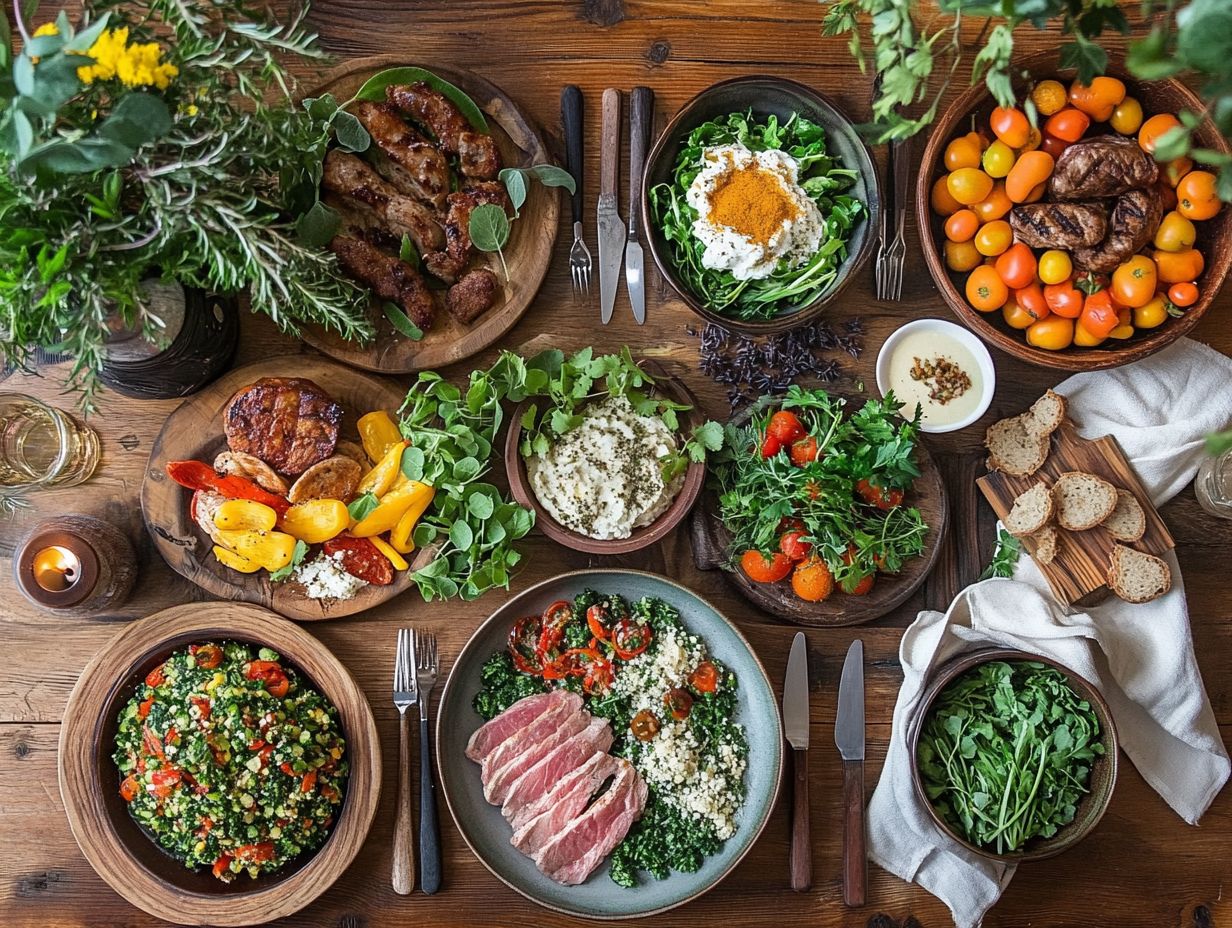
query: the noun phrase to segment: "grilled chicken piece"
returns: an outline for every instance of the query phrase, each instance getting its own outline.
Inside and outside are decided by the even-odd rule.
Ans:
[[[377,171],[402,192],[424,201],[438,211],[443,209],[449,189],[449,170],[444,154],[403,120],[395,107],[388,103],[362,101],[356,105],[355,114],[367,130],[382,156],[376,160]]]
[[[1163,214],[1162,200],[1156,191],[1131,190],[1118,198],[1109,219],[1107,236],[1097,246],[1075,249],[1072,253],[1074,264],[1089,271],[1102,273],[1114,271],[1120,264],[1143,248],[1157,229]]]
[[[323,184],[326,190],[348,197],[368,207],[399,239],[404,234],[408,235],[422,254],[439,249],[445,238],[434,215],[425,205],[399,192],[364,161],[354,155],[336,149],[328,152],[324,161]]]
[[[469,272],[448,290],[446,297],[446,307],[459,321],[468,324],[485,312],[493,305],[500,287],[498,278],[490,269],[480,268]]]
[[[449,210],[445,220],[445,232],[446,244],[442,251],[424,254],[424,265],[431,274],[448,283],[454,284],[474,254],[469,234],[469,215],[478,204],[494,204],[508,210],[508,198],[503,185],[497,182],[483,181],[448,195]]]
[[[1158,167],[1152,156],[1144,151],[1134,139],[1110,135],[1104,135],[1080,141],[1066,147],[1059,156],[1048,184],[1049,198],[1063,200],[1087,200],[1103,197],[1117,196],[1130,190],[1149,187],[1154,184],[1158,176]]]
[[[287,482],[280,476],[269,465],[252,455],[241,452],[225,451],[216,456],[213,467],[218,474],[240,476],[251,480],[264,489],[275,494],[285,496],[289,488]]]
[[[496,177],[501,167],[500,157],[493,138],[489,135],[474,131],[458,109],[450,100],[424,83],[420,82],[408,85],[393,85],[386,88],[386,95],[389,102],[424,126],[435,136],[441,149],[450,154],[458,156],[461,172],[469,178],[488,180]]]
[[[432,324],[435,314],[435,305],[422,277],[414,267],[360,239],[347,235],[336,235],[329,244],[343,268],[354,278],[371,288],[379,298],[397,303],[418,327],[426,331]]]
[[[301,378],[262,378],[233,395],[223,412],[224,430],[230,451],[254,455],[283,475],[297,475],[334,453],[344,410],[323,389],[310,380]]]
[[[364,468],[351,457],[340,453],[336,453],[307,469],[292,485],[287,495],[288,501],[293,504],[316,499],[336,499],[346,501],[352,497],[362,477]]]
[[[1097,245],[1106,236],[1108,208],[1102,203],[1059,203],[1039,202],[1015,206],[1010,215],[1010,223],[1018,240],[1033,248],[1058,249],[1070,251],[1076,248]]]

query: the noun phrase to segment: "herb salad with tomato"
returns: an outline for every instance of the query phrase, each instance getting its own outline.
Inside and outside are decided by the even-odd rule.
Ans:
[[[586,590],[573,599],[554,602],[542,613],[521,619],[511,627],[507,649],[493,654],[484,664],[473,707],[484,720],[494,718],[518,700],[559,686],[580,693],[589,712],[609,721],[615,738],[611,753],[631,761],[648,785],[648,799],[642,815],[612,852],[609,873],[613,881],[628,888],[637,885],[642,873],[662,880],[674,871],[694,872],[736,832],[738,814],[744,802],[748,748],[744,730],[736,720],[737,676],[710,655],[704,641],[686,629],[676,608],[662,599],[647,597],[631,603],[620,595]]]
[[[168,853],[190,868],[208,867],[216,878],[228,883],[243,872],[253,878],[278,870],[293,858],[324,843],[340,809],[348,771],[345,743],[335,707],[270,650],[233,642],[205,642],[175,652],[147,675],[120,713],[114,756],[121,780],[120,793],[135,821]]]

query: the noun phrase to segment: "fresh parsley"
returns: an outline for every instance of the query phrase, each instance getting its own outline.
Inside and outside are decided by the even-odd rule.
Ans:
[[[1002,527],[999,532],[992,560],[979,577],[980,581],[992,578],[1007,578],[1012,577],[1021,552],[1021,541]]]

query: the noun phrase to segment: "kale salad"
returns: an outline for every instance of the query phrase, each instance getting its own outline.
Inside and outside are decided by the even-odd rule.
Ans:
[[[631,761],[650,788],[644,812],[611,854],[609,875],[619,886],[634,887],[643,872],[663,880],[673,871],[694,872],[736,832],[738,814],[744,802],[748,747],[743,727],[735,721],[738,683],[734,673],[710,656],[704,641],[684,628],[678,609],[660,598],[647,597],[631,603],[622,596],[587,589],[570,601],[553,602],[543,614],[522,619],[511,629],[508,648],[491,655],[481,670],[481,686],[472,705],[486,722],[522,698],[563,686],[580,694],[589,713],[608,720],[616,737],[610,753]]]

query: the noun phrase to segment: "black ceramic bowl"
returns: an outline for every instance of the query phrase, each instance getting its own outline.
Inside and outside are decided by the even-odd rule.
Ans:
[[[684,302],[701,317],[726,328],[752,334],[768,334],[787,330],[813,321],[844,288],[870,257],[880,219],[881,205],[878,175],[872,156],[853,125],[832,100],[809,87],[787,79],[765,76],[750,76],[717,83],[699,93],[680,110],[663,131],[648,156],[643,177],[642,220],[656,267]],[[865,203],[868,213],[854,228],[848,244],[848,255],[828,288],[817,298],[765,320],[745,321],[715,312],[679,277],[668,243],[654,221],[648,192],[657,184],[670,182],[681,144],[698,125],[720,116],[751,110],[756,118],[776,115],[783,123],[796,112],[826,129],[827,150],[845,167],[859,171],[854,185],[845,192]]]

